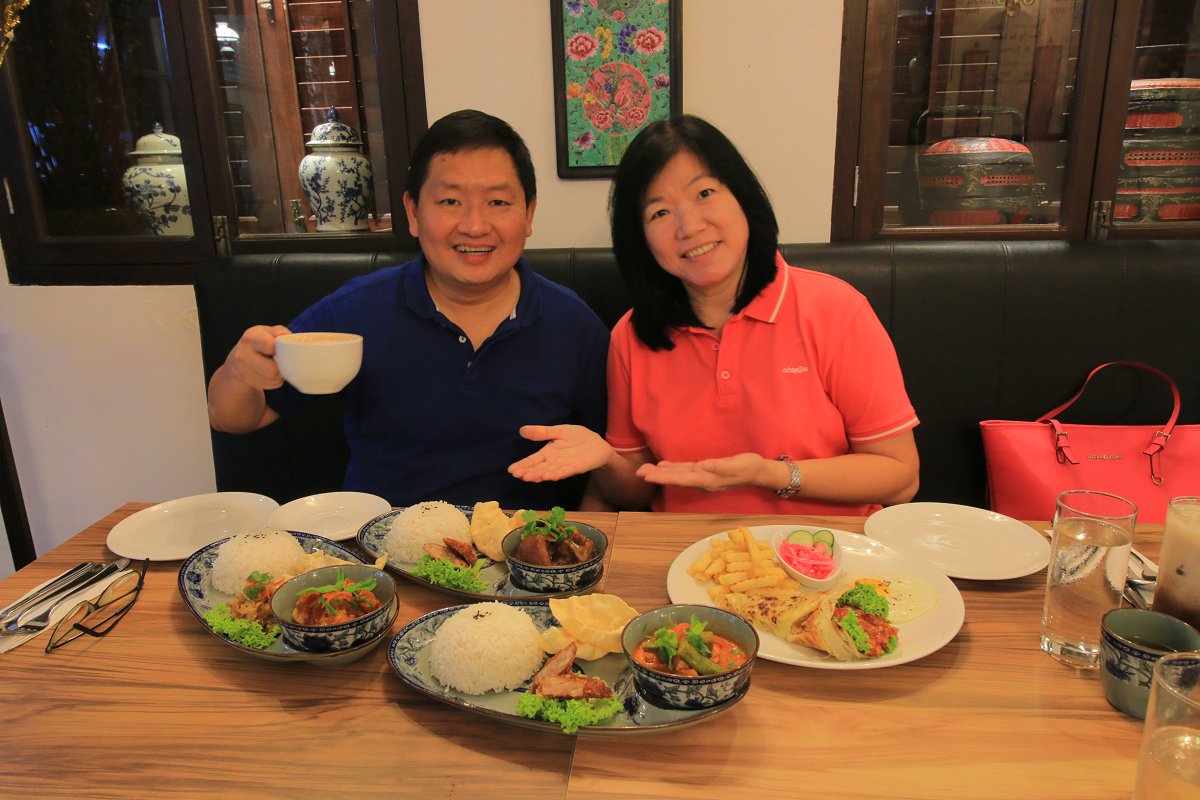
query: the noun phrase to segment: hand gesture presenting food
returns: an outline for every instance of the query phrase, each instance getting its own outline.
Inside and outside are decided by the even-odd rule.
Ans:
[[[508,471],[515,477],[528,482],[554,481],[589,472],[605,465],[613,455],[613,449],[602,437],[585,427],[577,425],[557,425],[553,426],[527,425],[519,429],[521,436],[532,441],[548,441],[547,445],[533,454],[510,465]]]
[[[733,456],[708,459],[696,462],[680,462],[662,461],[644,464],[637,471],[637,475],[649,483],[687,487],[709,492],[720,492],[733,487],[748,485],[757,485],[763,480],[764,465],[771,463],[756,453],[743,453]]]

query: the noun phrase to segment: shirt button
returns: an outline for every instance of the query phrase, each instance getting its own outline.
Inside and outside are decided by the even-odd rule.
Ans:
[[[718,343],[713,343],[712,348],[714,351],[718,351],[720,348],[720,344]]]
[[[464,344],[468,341],[466,337],[461,335],[457,338],[459,342]]]
[[[722,378],[727,380],[731,377],[731,373],[728,371],[724,371],[720,374]]]

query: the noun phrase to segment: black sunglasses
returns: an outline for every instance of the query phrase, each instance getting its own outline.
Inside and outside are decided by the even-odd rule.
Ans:
[[[48,653],[84,635],[100,638],[111,632],[132,607],[142,589],[149,559],[144,559],[138,572],[129,572],[116,579],[106,587],[96,600],[80,602],[61,618],[51,632],[45,650]]]

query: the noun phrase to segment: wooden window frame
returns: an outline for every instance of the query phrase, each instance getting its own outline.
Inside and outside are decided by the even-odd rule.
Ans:
[[[195,235],[189,239],[160,239],[144,236],[55,237],[38,235],[45,228],[38,184],[29,166],[32,161],[14,70],[19,68],[10,54],[0,69],[0,136],[19,145],[0,155],[0,233],[10,283],[34,285],[160,285],[192,283],[195,263],[218,254],[213,217],[238,218],[219,104],[219,70],[208,38],[215,25],[202,0],[160,0],[170,67],[170,85],[180,128],[174,132],[181,140]],[[427,128],[418,0],[373,0],[383,139],[387,160],[389,196],[392,209],[403,209],[402,192],[411,148]],[[407,251],[416,248],[405,221],[397,219],[391,231],[339,234],[261,234],[230,237],[231,253]]]
[[[847,0],[843,5],[843,28],[830,240],[835,241],[961,239],[1200,238],[1200,223],[1137,223],[1104,226],[1095,212],[1098,199],[1114,197],[1135,42],[1142,6],[1141,0],[1087,0],[1066,152],[1059,222],[1050,224],[988,226],[884,228],[882,224],[893,58],[878,58],[880,52],[890,53],[895,40],[897,7],[894,0]],[[1086,125],[1078,120],[1097,120]]]

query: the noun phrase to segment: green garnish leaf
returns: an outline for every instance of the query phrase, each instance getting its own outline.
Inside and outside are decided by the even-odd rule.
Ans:
[[[217,633],[237,643],[260,650],[269,648],[280,635],[280,628],[272,623],[266,630],[254,620],[234,618],[230,612],[228,604],[222,604],[202,614],[205,622]]]
[[[468,592],[481,593],[488,589],[490,585],[482,578],[481,571],[485,562],[479,558],[472,567],[464,567],[453,564],[448,558],[436,559],[425,553],[418,564],[413,570],[414,575],[435,584]]]
[[[523,693],[517,703],[517,711],[522,716],[533,719],[542,719],[559,724],[564,733],[575,734],[581,727],[595,725],[609,719],[623,709],[621,703],[616,697],[581,699],[558,699],[544,698],[532,693]]]
[[[669,666],[673,661],[679,649],[679,642],[677,634],[673,628],[664,627],[656,630],[650,649],[657,651],[661,660]]]
[[[706,630],[708,623],[700,621],[693,613],[691,618],[687,636],[688,643],[698,652],[705,657],[710,657],[712,653],[709,643],[713,635]]]
[[[361,591],[373,591],[377,585],[377,580],[373,577],[369,577],[357,582],[347,583],[343,568],[339,567],[335,583],[317,587],[311,587],[301,591],[300,595],[315,593],[325,594],[335,592],[346,592],[352,594]]]
[[[523,540],[531,535],[543,535],[554,541],[563,541],[576,530],[575,526],[566,524],[565,517],[565,510],[561,507],[555,506],[546,514],[540,514],[536,511],[528,510],[524,511],[522,516],[526,523],[521,530],[520,540]]]
[[[265,572],[253,571],[247,578],[248,583],[243,592],[247,599],[254,600],[258,598],[263,592],[271,580],[271,575]]]

